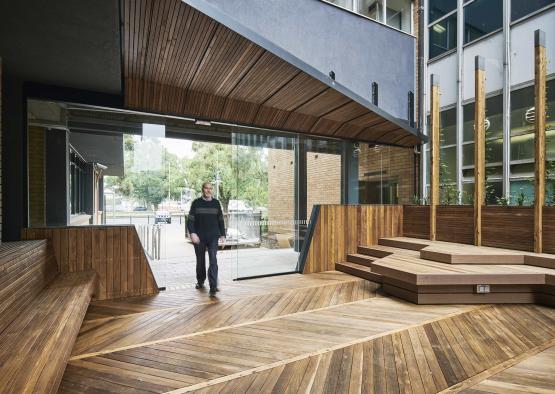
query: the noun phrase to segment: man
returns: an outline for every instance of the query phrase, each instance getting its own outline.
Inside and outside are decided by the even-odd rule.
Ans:
[[[218,247],[218,241],[224,243],[226,234],[221,206],[218,200],[212,197],[213,186],[209,181],[202,184],[202,196],[193,201],[189,214],[187,225],[188,230],[190,234],[190,238],[194,245],[197,263],[196,268],[197,283],[195,288],[199,289],[204,288],[204,283],[206,276],[205,251],[208,250],[209,260],[208,279],[210,288],[209,296],[213,297],[219,290],[217,286],[218,280],[218,270],[216,254]]]

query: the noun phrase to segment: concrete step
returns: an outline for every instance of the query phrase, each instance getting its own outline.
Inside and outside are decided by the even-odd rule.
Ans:
[[[348,262],[365,266],[370,267],[371,267],[371,263],[376,260],[377,260],[377,257],[374,257],[363,254],[354,253],[352,254],[348,254],[347,257],[347,262]]]
[[[336,270],[358,277],[377,283],[382,283],[382,276],[371,271],[369,267],[357,264],[348,262],[339,262],[335,264]]]
[[[421,240],[414,238],[394,237],[396,238],[380,238],[377,243],[380,245],[410,250],[418,251],[430,245],[431,242],[426,240]]]

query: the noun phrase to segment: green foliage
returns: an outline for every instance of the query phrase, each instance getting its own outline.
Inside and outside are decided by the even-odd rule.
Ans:
[[[111,188],[117,193],[126,197],[131,198],[148,207],[156,209],[161,202],[169,195],[175,200],[179,200],[182,188],[190,188],[196,190],[200,193],[202,184],[207,181],[214,183],[214,195],[218,197],[225,210],[230,199],[238,199],[246,201],[253,207],[263,206],[267,205],[268,193],[267,161],[263,149],[257,148],[198,142],[193,143],[194,156],[190,158],[181,158],[163,149],[161,170],[138,170],[135,165],[135,145],[138,140],[130,135],[124,135],[125,177],[105,177],[106,187]]]

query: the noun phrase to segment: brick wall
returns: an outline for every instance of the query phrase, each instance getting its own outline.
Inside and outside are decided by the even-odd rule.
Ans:
[[[307,220],[312,212],[313,205],[318,204],[341,204],[341,155],[311,152],[307,154]]]
[[[381,181],[385,184],[388,182],[397,184],[397,199],[396,203],[403,204],[412,203],[415,192],[414,187],[414,154],[412,148],[406,148],[387,146],[369,147],[369,144],[361,144],[361,151],[359,155],[359,181],[377,183]],[[379,203],[379,200],[363,201],[360,203]]]
[[[294,209],[294,153],[290,150],[269,149],[268,156],[268,216],[270,221],[269,232],[288,233],[293,231]],[[337,155],[311,152],[307,154],[307,219],[309,219],[314,204],[339,204],[341,200],[341,157]],[[285,224],[279,222],[286,220]]]
[[[269,222],[268,229],[270,232],[283,233],[292,233],[294,229],[293,223],[294,215],[294,153],[292,150],[280,149],[268,149],[268,218]]]
[[[28,128],[28,167],[29,177],[28,182],[29,202],[29,223],[30,227],[45,226],[45,198],[46,186],[45,182],[46,178],[45,169],[45,129],[40,127],[34,127],[32,126]]]

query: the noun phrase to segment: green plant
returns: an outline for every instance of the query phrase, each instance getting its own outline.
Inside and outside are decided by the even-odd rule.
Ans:
[[[496,197],[496,201],[497,205],[504,206],[508,206],[510,201],[510,195],[509,197],[505,196],[501,196],[503,197]]]
[[[526,196],[521,187],[520,191],[521,190],[517,197],[517,205],[519,206],[523,206],[526,200]]]

